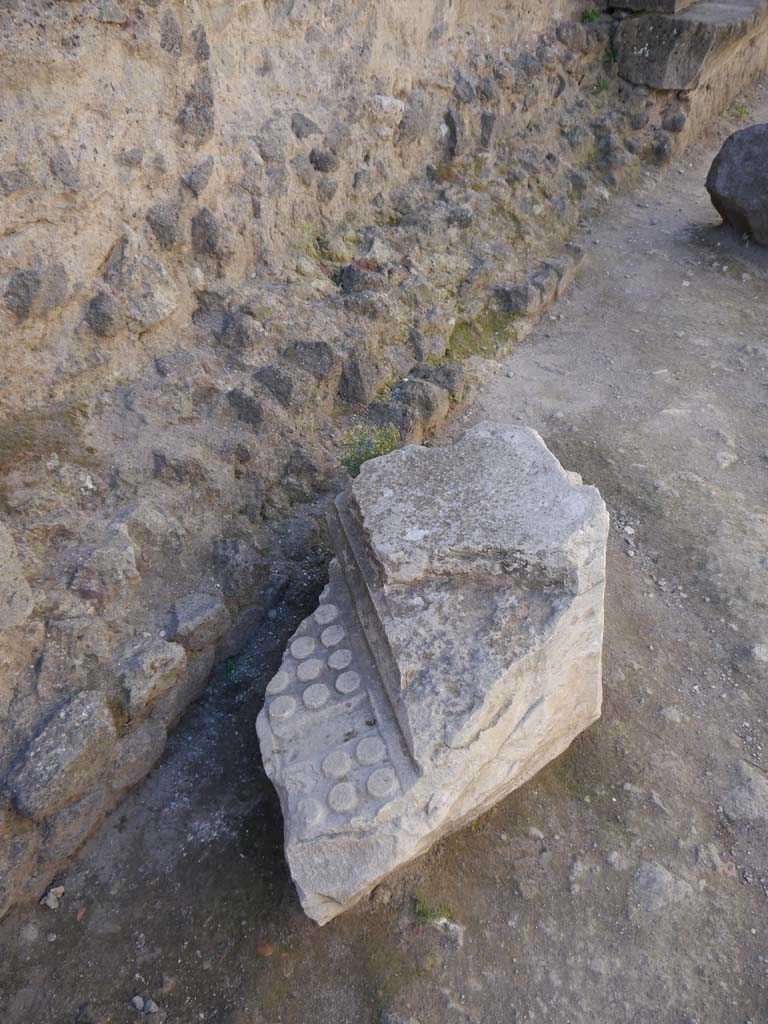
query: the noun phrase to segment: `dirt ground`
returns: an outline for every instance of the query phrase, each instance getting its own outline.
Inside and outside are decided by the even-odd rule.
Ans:
[[[260,765],[254,726],[263,691],[295,622],[279,612],[235,665],[222,668],[207,697],[185,719],[159,768],[111,818],[65,877],[59,909],[35,906],[15,910],[0,926],[0,1019],[3,1024],[134,1022],[143,1017],[131,999],[154,1000],[146,1021],[221,1024],[379,1024],[386,1013],[423,1024],[549,1022],[560,1024],[759,1024],[768,1020],[768,780],[766,776],[766,670],[749,653],[768,636],[768,255],[721,229],[702,185],[722,137],[751,121],[768,120],[768,88],[749,96],[750,116],[722,119],[684,161],[617,200],[581,235],[589,260],[572,292],[506,362],[465,420],[492,418],[535,426],[564,463],[600,488],[612,514],[606,609],[604,717],[534,780],[478,821],[387,881],[371,897],[321,930],[302,915],[282,858],[279,804]],[[442,914],[456,924],[447,930],[436,922]]]

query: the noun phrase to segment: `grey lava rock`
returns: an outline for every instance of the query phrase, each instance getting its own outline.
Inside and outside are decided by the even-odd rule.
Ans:
[[[86,309],[85,319],[89,328],[99,337],[108,337],[114,334],[117,328],[118,320],[118,309],[116,301],[110,293],[105,291],[100,291],[90,300]]]
[[[79,174],[67,152],[62,146],[58,146],[50,159],[49,164],[52,174],[67,188],[72,191],[78,191],[81,185]]]
[[[316,134],[320,134],[321,130],[317,124],[312,120],[299,112],[295,112],[291,118],[291,128],[295,136],[299,139],[303,139]]]
[[[183,182],[196,197],[200,196],[207,186],[210,179],[214,164],[213,157],[209,156],[208,158],[193,167],[183,180]]]
[[[319,381],[323,381],[329,378],[336,368],[338,360],[334,351],[328,343],[323,341],[296,341],[287,348],[285,354]]]
[[[687,114],[682,110],[673,110],[665,113],[662,122],[662,126],[665,130],[673,133],[677,133],[683,130],[687,121]]]
[[[222,256],[221,232],[216,218],[208,208],[204,207],[196,213],[192,220],[192,242],[193,248],[197,253],[217,257]]]
[[[768,246],[768,123],[748,127],[733,134],[726,140],[712,165],[706,181],[706,186],[713,204],[725,222],[741,233],[750,235],[753,240],[762,246]]]
[[[290,407],[293,393],[293,381],[289,375],[274,365],[267,365],[254,372],[254,379],[260,383],[284,408]]]
[[[321,173],[330,173],[336,170],[340,164],[335,154],[328,150],[322,150],[314,147],[309,154],[309,159],[315,170]]]
[[[169,248],[181,241],[183,236],[180,218],[181,207],[176,203],[161,203],[148,208],[146,215],[146,219],[158,244],[163,248]]]
[[[199,146],[213,136],[215,122],[213,90],[209,76],[205,73],[193,85],[186,95],[184,105],[178,116],[177,121],[185,133]]]
[[[18,270],[11,276],[4,296],[6,304],[14,313],[20,322],[31,316],[44,316],[62,304],[67,294],[68,280],[63,265],[56,263],[48,266]]]
[[[103,693],[83,692],[67,701],[37,735],[11,773],[9,780],[9,791],[14,806],[23,814],[36,820],[49,816],[88,790],[106,774],[114,757],[116,734],[113,720]]]
[[[261,426],[263,419],[263,413],[261,404],[256,398],[240,389],[232,389],[227,394],[227,401],[239,420],[249,425],[255,429]]]
[[[474,101],[476,97],[476,89],[472,82],[458,71],[455,78],[454,91],[454,95],[461,103],[470,103]]]

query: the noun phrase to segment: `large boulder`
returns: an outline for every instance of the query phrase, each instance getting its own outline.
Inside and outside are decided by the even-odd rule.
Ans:
[[[747,234],[760,245],[768,245],[768,124],[759,124],[737,131],[726,140],[712,165],[707,178],[706,186],[714,206],[725,222],[742,234]]]
[[[286,857],[306,914],[323,924],[367,893],[388,872],[428,849],[441,836],[478,816],[563,751],[600,713],[607,512],[598,492],[562,468],[535,431],[486,422],[469,430],[457,444],[440,448],[408,447],[367,463],[337,502],[329,527],[336,554],[319,608],[300,625],[268,690],[257,724],[264,765],[279,793],[284,817]]]

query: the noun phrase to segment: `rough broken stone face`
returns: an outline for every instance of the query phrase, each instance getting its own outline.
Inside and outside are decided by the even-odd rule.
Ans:
[[[200,651],[213,644],[227,631],[231,624],[230,617],[226,607],[220,597],[203,593],[189,595],[176,602],[174,609],[174,627],[173,638],[192,651]]]
[[[2,584],[0,588],[0,630],[11,630],[21,625],[29,616],[33,607],[32,593],[28,583],[23,574],[14,540],[7,528],[0,522],[0,567],[2,571]]]
[[[184,649],[179,643],[169,643],[161,639],[150,641],[131,652],[122,665],[120,676],[125,693],[128,709],[133,719],[142,716],[156,700],[175,685],[186,665],[186,654]]]
[[[9,777],[8,787],[13,805],[21,813],[36,820],[48,817],[97,783],[109,769],[114,757],[116,733],[112,717],[103,695],[95,692],[85,692],[77,695],[63,705],[32,742]]]
[[[750,235],[754,241],[761,245],[768,246],[768,124],[758,124],[734,133],[726,140],[714,161],[707,178],[706,186],[713,204],[725,222],[741,233]]]
[[[409,447],[368,463],[338,501],[329,527],[336,553],[319,607],[297,630],[271,683],[257,725],[265,767],[279,793],[284,816],[286,856],[305,912],[323,924],[368,892],[385,874],[429,848],[440,836],[468,822],[532,776],[599,716],[607,512],[598,492],[562,468],[535,431],[485,422],[471,429],[453,446],[432,449]]]

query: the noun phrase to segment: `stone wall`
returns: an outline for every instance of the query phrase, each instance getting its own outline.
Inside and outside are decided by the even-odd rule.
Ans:
[[[473,386],[567,284],[580,257],[566,242],[580,215],[650,160],[665,160],[690,130],[690,100],[621,84],[610,54],[611,20],[568,21],[584,4],[469,0],[187,3],[92,0],[52,3],[11,0],[0,12],[2,242],[0,246],[0,336],[5,347],[0,394],[0,557],[4,614],[0,623],[0,915],[17,899],[37,895],[119,799],[158,761],[170,726],[202,691],[215,660],[236,652],[255,623],[279,601],[299,602],[324,566],[323,501],[339,486],[343,432],[352,423],[395,427],[402,440],[420,440],[471,395]]]

